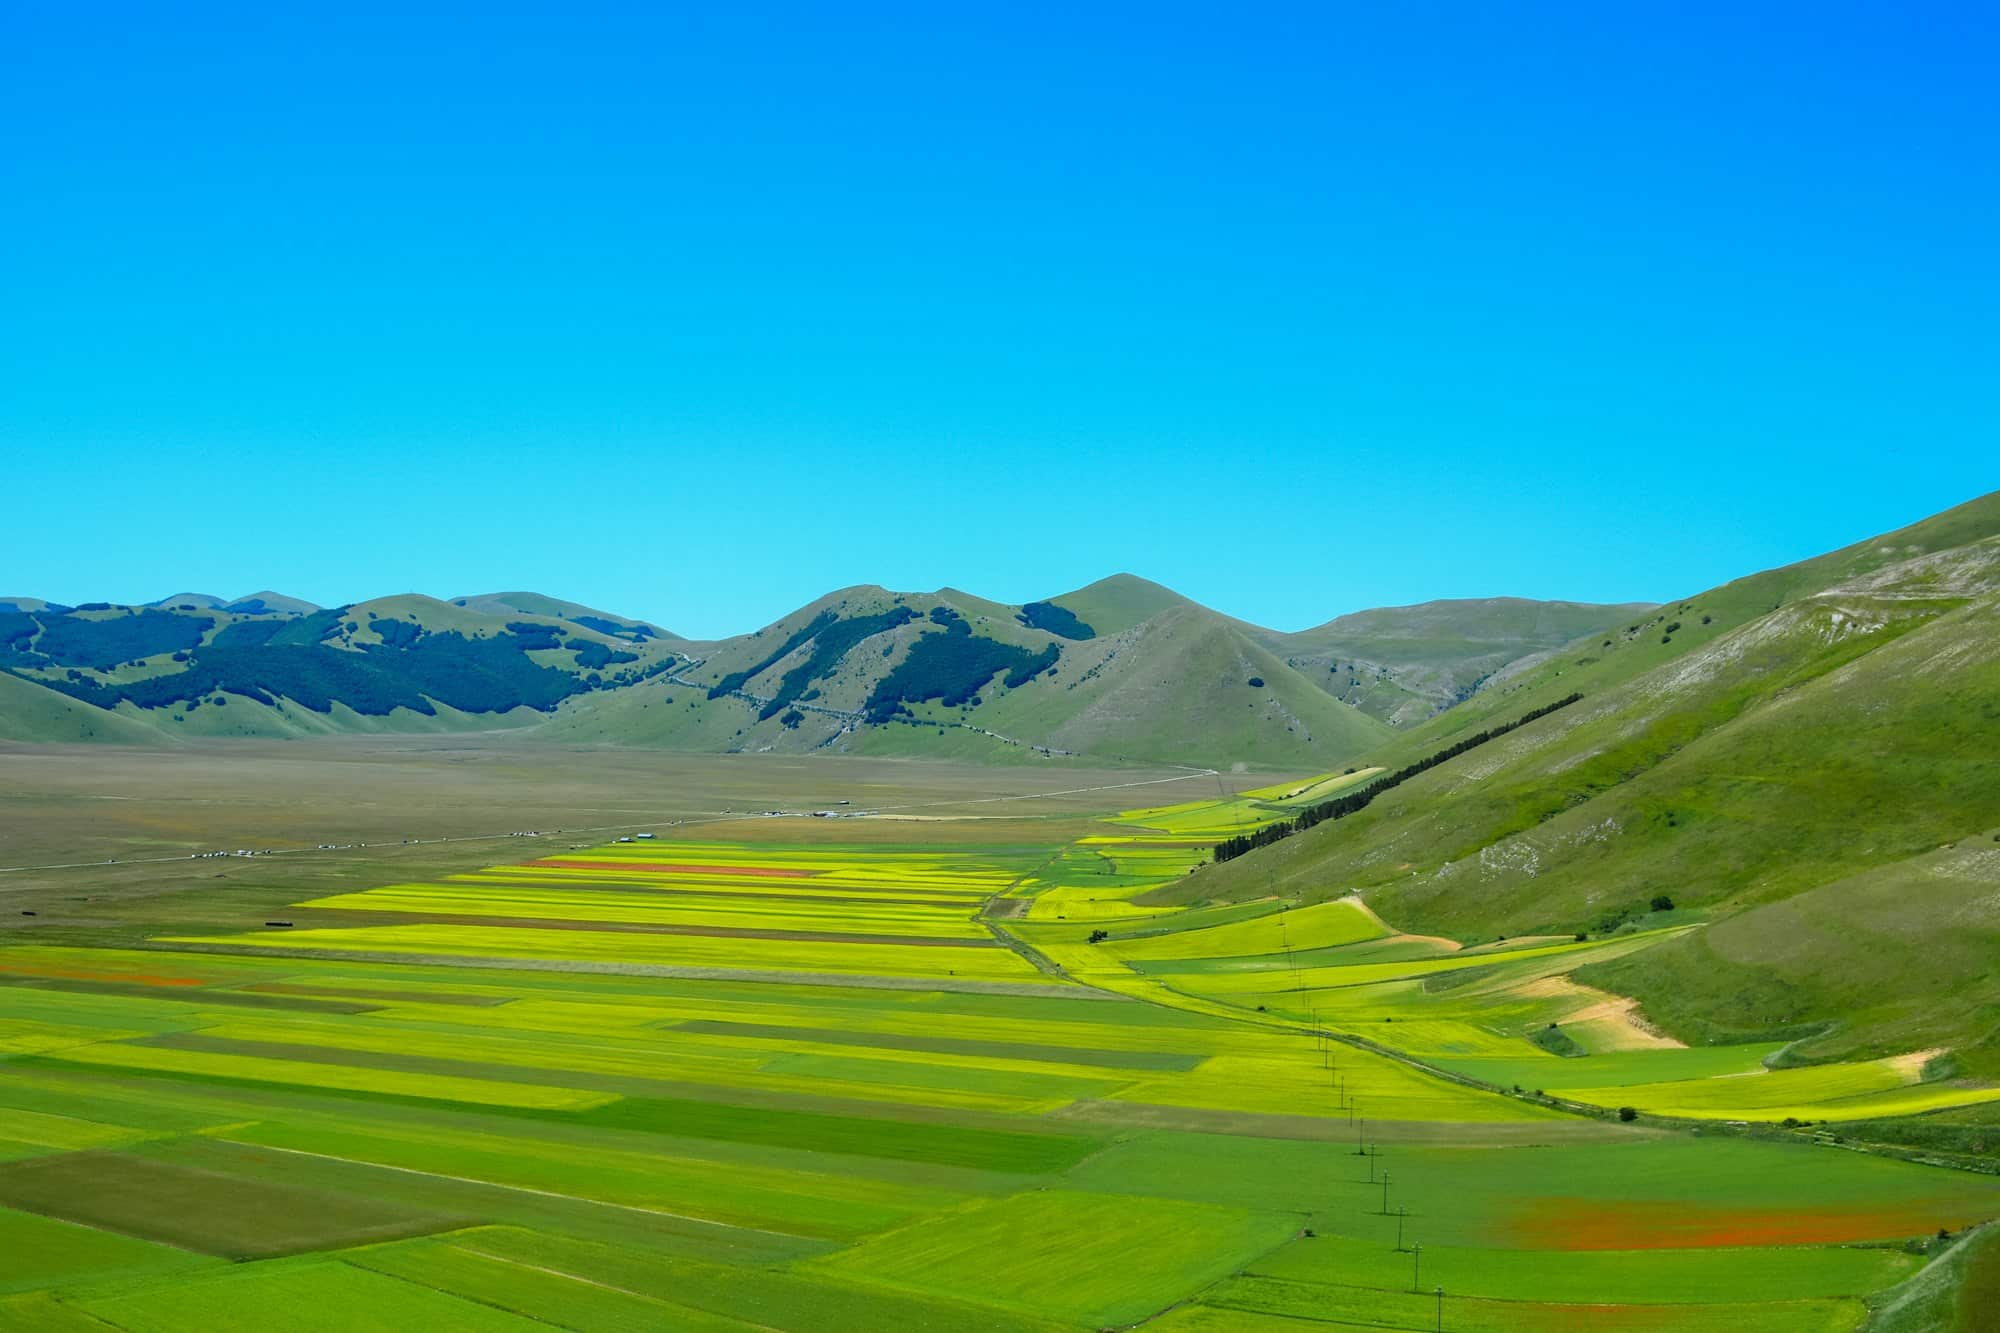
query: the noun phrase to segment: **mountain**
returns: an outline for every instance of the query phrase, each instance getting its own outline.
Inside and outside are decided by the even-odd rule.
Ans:
[[[269,590],[262,590],[237,599],[219,608],[240,614],[260,614],[305,615],[321,610],[316,604]]]
[[[1323,770],[1385,743],[1393,721],[1429,714],[1436,680],[1470,681],[1536,650],[1553,632],[1547,625],[1587,619],[1593,624],[1623,611],[1565,606],[1538,619],[1535,603],[1440,605],[1413,617],[1363,622],[1384,643],[1401,631],[1411,646],[1370,667],[1371,690],[1424,706],[1389,711],[1341,696],[1309,652],[1336,639],[1284,636],[1221,615],[1148,580],[1125,574],[1017,607],[949,587],[931,593],[900,593],[865,585],[826,595],[763,629],[710,644],[692,643],[650,623],[536,593],[475,594],[447,601],[411,594],[321,610],[271,592],[232,602],[186,593],[142,609],[93,604],[70,612],[18,612],[0,623],[0,668],[41,690],[173,735],[307,735],[324,731],[513,728],[547,741],[648,745],[711,751],[827,751],[1029,761],[1077,754],[1112,760]],[[1464,629],[1454,632],[1449,605],[1463,605]]]
[[[494,616],[528,614],[567,621],[597,632],[632,639],[650,638],[676,640],[683,637],[650,622],[613,615],[590,607],[537,593],[516,591],[463,596],[451,599],[454,605]]]
[[[527,614],[494,617],[414,593],[301,614],[284,608],[303,604],[268,592],[217,608],[143,607],[90,604],[71,610],[0,611],[0,739],[159,739],[163,736],[289,736],[341,731],[521,728],[542,721],[567,698],[599,690],[618,690],[685,664],[685,659],[654,640],[607,634],[557,618]]]
[[[151,609],[201,610],[217,610],[228,606],[227,599],[204,593],[183,592],[170,595],[148,603],[143,603],[144,607]]]
[[[183,611],[211,611],[222,610],[240,614],[303,615],[319,610],[316,604],[267,590],[231,600],[204,593],[182,592],[143,604],[142,608]]]
[[[1261,633],[1265,644],[1340,699],[1397,726],[1418,722],[1458,703],[1502,674],[1521,671],[1577,638],[1654,610],[1652,603],[1595,604],[1506,598],[1442,601],[1356,612],[1294,634]]]
[[[1067,610],[1099,634],[1114,635],[1134,628],[1162,612],[1195,604],[1169,589],[1133,575],[1121,573],[1051,599],[1052,603]]]
[[[1555,711],[1420,771],[1360,809],[1193,875],[1167,897],[1226,901],[1276,893],[1315,901],[1356,891],[1402,928],[1460,938],[1629,931],[1642,924],[1693,920],[1699,928],[1578,973],[1575,980],[1636,998],[1654,1021],[1689,1041],[1796,1040],[1788,1059],[1832,1059],[1949,1047],[1962,1071],[2000,1075],[2000,689],[2000,492],[1893,533],[1679,599],[1547,657],[1382,745],[1367,760],[1395,771],[1546,707]]]
[[[683,748],[947,755],[1022,760],[1044,751],[1171,763],[1242,763],[1305,769],[1337,762],[1382,742],[1389,727],[1327,695],[1220,615],[1134,579],[1103,596],[1090,590],[1016,608],[947,589],[918,595],[864,585],[831,593],[757,633],[711,646],[696,667],[630,692],[580,699],[560,710],[544,731],[554,739],[637,741]],[[1160,606],[1135,624],[1130,616]]]

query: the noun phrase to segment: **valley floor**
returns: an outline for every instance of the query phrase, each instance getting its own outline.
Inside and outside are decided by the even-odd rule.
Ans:
[[[1212,843],[1332,784],[1165,771],[1052,776],[871,762],[519,756],[468,746],[314,765],[311,793],[286,788],[288,751],[259,756],[262,804],[221,761],[205,776],[171,756],[0,755],[10,865],[118,864],[0,875],[0,1328],[286,1328],[1085,1329],[1844,1330],[1928,1279],[1937,1238],[2000,1217],[2000,1178],[1845,1150],[1840,1122],[1946,1108],[1976,1115],[2000,1090],[1926,1079],[1922,1057],[1774,1072],[1763,1048],[1682,1048],[1569,970],[1688,928],[1478,946],[1400,934],[1356,900],[1151,909],[1132,900],[1187,873]],[[254,824],[280,856],[195,860],[225,819]],[[1809,1127],[1751,1134],[1727,1123],[1789,1117]],[[1952,1252],[1958,1269],[1986,1274],[1991,1245]]]

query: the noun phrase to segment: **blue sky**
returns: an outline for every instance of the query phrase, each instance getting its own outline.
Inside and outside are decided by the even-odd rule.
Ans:
[[[1365,606],[1479,594],[1659,600],[1868,536],[2000,486],[2000,279],[1994,11],[1988,6],[1268,6],[554,7],[366,13],[269,7],[17,7],[0,54],[0,460],[10,502],[0,592],[76,601],[274,588],[318,601],[531,587],[711,636],[755,627],[832,587],[861,581],[1029,600],[1129,569],[1245,619],[1293,629]]]

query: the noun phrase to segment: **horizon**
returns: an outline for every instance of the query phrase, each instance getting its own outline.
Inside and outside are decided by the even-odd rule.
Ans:
[[[1184,11],[1005,17],[779,8],[699,17],[616,7],[586,17],[232,13],[125,15],[110,46],[82,11],[23,14],[0,99],[10,125],[0,264],[12,306],[0,353],[18,372],[0,409],[19,512],[9,581],[46,595],[138,595],[132,572],[172,563],[183,586],[234,584],[238,570],[318,602],[364,587],[548,587],[704,638],[781,614],[832,585],[966,583],[1015,601],[1127,568],[1262,625],[1450,595],[1653,601],[1888,530],[1998,485],[1990,434],[2000,401],[1982,349],[2000,314],[2000,193],[1976,148],[2000,128],[1980,68],[1992,17],[1801,11],[1795,24],[1704,12],[1675,23],[1567,7],[1529,28],[1497,17],[1275,10],[1233,27]]]
[[[1057,592],[1042,592],[1020,597],[992,597],[953,579],[927,589],[863,579],[830,587],[763,617],[751,625],[710,634],[690,633],[672,618],[587,597],[568,596],[568,590],[522,587],[442,595],[414,588],[347,598],[301,597],[322,608],[351,605],[403,596],[418,596],[449,604],[463,599],[512,594],[540,595],[651,624],[693,642],[717,642],[756,632],[831,594],[852,589],[875,589],[899,596],[940,596],[950,591],[1010,606],[1071,596],[1116,578],[1133,578],[1159,586],[1226,617],[1280,633],[1299,633],[1351,615],[1374,611],[1406,609],[1440,603],[1516,601],[1615,606],[1661,606],[1767,569],[1781,568],[1890,533],[1978,499],[1991,492],[1979,492],[1936,509],[1762,566],[1734,571],[1713,583],[1680,589],[1658,597],[1589,598],[1558,595],[1532,596],[1509,592],[1437,594],[1406,601],[1346,607],[1301,623],[1273,624],[1206,601],[1166,582],[1126,569],[1088,579]],[[152,606],[180,596],[219,597],[224,603],[245,600],[267,593],[300,598],[296,590],[268,584],[230,597],[189,586],[156,597],[112,598],[94,594],[73,599],[45,597],[41,591],[0,592],[0,601],[27,596],[71,607],[98,600],[121,606]]]
[[[709,638],[682,634],[673,623],[541,589],[502,589],[442,596],[416,589],[327,602],[306,598],[322,610],[402,597],[421,597],[447,606],[482,597],[517,595],[544,596],[654,625],[692,642],[713,642],[759,632],[816,601],[838,593],[861,590],[883,592],[896,597],[944,597],[952,593],[1015,607],[1038,601],[1053,601],[1087,591],[1113,579],[1128,578],[1151,584],[1182,597],[1178,590],[1134,572],[1122,570],[1057,593],[1011,601],[990,597],[950,582],[927,590],[864,582],[829,589],[809,601],[780,612],[750,627]],[[1552,604],[1657,607],[1667,600],[1630,599],[1592,604],[1569,598],[1519,598],[1506,593],[1487,596],[1445,596],[1408,603],[1352,608],[1291,630],[1261,624],[1259,628],[1288,634],[1314,628],[1350,615],[1442,604],[1513,601]],[[25,593],[0,594],[0,604],[27,596],[72,609],[91,602],[105,602],[112,606],[144,608],[161,607],[181,597],[215,598],[225,605],[250,600],[266,594],[291,597],[283,588],[263,587],[232,597],[192,589],[131,601],[97,598],[66,601]],[[1204,608],[1235,620],[1244,620],[1224,608],[1203,604]]]

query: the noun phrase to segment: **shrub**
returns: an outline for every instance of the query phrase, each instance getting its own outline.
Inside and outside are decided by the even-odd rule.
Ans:
[[[1108,931],[1100,928],[1092,931],[1087,942],[1094,944],[1102,941],[1108,938]]]
[[[1639,1114],[1636,1108],[1629,1106],[1621,1106],[1618,1112],[1620,1121],[1629,1123],[1636,1120]]]
[[[558,627],[534,622],[509,622],[506,626],[507,631],[521,641],[520,646],[523,651],[561,648],[564,631]]]
[[[372,626],[380,637],[384,647],[392,649],[405,649],[413,646],[427,632],[417,623],[393,619],[376,620]]]
[[[35,617],[43,630],[35,646],[39,652],[64,665],[108,670],[130,660],[195,648],[215,622],[211,617],[183,615],[167,611],[149,610],[104,621],[42,612]]]
[[[637,654],[612,649],[601,643],[590,640],[574,643],[575,658],[578,668],[587,671],[596,670],[611,664],[638,661]]]
[[[1006,685],[1015,689],[1052,667],[1060,656],[1060,646],[1052,643],[1040,654],[1030,654],[1026,649],[972,634],[966,621],[954,619],[942,633],[925,634],[914,643],[903,661],[878,682],[865,708],[872,715],[889,705],[938,699],[953,709],[972,702],[998,671],[1007,670]]]
[[[580,614],[569,618],[574,623],[607,635],[640,639],[657,637],[649,627],[641,624],[618,622],[605,617]]]
[[[1450,759],[1581,700],[1581,693],[1572,694],[1529,712],[1514,721],[1475,734],[1372,783],[1356,792],[1308,807],[1290,820],[1280,821],[1250,834],[1236,836],[1216,845],[1213,852],[1214,862],[1220,863],[1281,840],[1325,821],[1343,818],[1361,810],[1385,792]]]
[[[1066,639],[1078,641],[1094,638],[1096,633],[1093,627],[1082,621],[1067,609],[1048,602],[1032,602],[1024,605],[1016,618],[1023,624]]]
[[[210,646],[215,649],[250,647],[267,643],[286,626],[280,621],[243,621],[226,626],[218,633]]]
[[[50,684],[71,696],[107,709],[126,699],[143,708],[158,708],[224,690],[270,705],[281,694],[316,712],[327,713],[336,700],[365,715],[381,716],[400,706],[422,714],[434,714],[431,698],[467,712],[502,712],[523,705],[545,711],[586,685],[567,673],[539,666],[519,651],[512,636],[470,640],[455,632],[429,633],[403,651],[370,644],[363,652],[346,651],[317,644],[284,643],[282,631],[267,642],[224,642],[227,631],[214,643],[195,649],[187,670],[107,687],[84,678]]]
[[[1252,676],[1248,679],[1247,683],[1250,688],[1262,688],[1266,685],[1262,677]]]
[[[1652,898],[1650,904],[1650,910],[1657,912],[1669,912],[1674,910],[1674,902],[1668,894],[1659,894]]]

